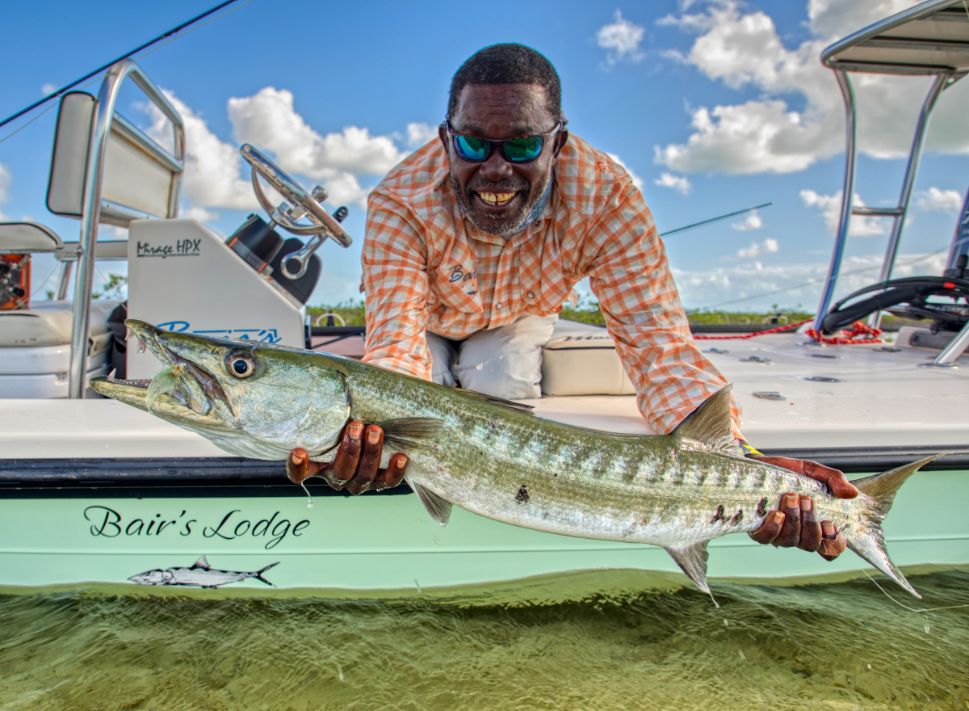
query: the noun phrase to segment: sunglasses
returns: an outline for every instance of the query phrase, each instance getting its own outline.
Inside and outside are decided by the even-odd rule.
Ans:
[[[546,138],[564,128],[564,122],[560,121],[549,131],[542,134],[518,137],[504,140],[492,140],[454,132],[448,120],[445,124],[445,129],[451,137],[457,155],[463,160],[474,163],[487,161],[496,146],[500,146],[502,155],[506,161],[517,164],[528,163],[539,158],[543,150]]]

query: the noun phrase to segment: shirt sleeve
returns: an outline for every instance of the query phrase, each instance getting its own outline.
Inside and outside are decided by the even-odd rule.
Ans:
[[[699,351],[694,341],[651,214],[639,190],[628,183],[611,202],[613,206],[594,222],[588,238],[595,251],[589,271],[590,285],[599,302],[609,331],[616,343],[617,350],[636,391],[638,407],[653,433],[668,433],[708,398],[727,384],[726,378]],[[734,436],[741,438],[739,423],[740,411],[733,400],[731,406]]]
[[[426,337],[428,280],[427,273],[427,251],[417,222],[406,208],[385,195],[372,193],[369,199],[365,236],[362,254],[362,269],[366,308],[366,343],[363,361],[376,365],[429,380],[431,376],[431,360]]]

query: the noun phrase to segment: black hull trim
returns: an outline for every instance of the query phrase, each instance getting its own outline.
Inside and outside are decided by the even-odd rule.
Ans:
[[[282,463],[229,457],[187,458],[19,459],[0,460],[0,498],[81,498],[111,496],[127,498],[141,497],[306,496],[300,488],[289,483]],[[969,469],[969,448],[962,446],[934,447],[898,447],[873,449],[851,448],[797,449],[780,451],[764,450],[764,454],[778,454],[817,461],[849,473],[884,471],[939,452],[952,452],[947,456],[928,465],[925,470]],[[318,480],[308,480],[313,496],[348,496],[345,492],[334,491]],[[365,495],[397,495],[411,493],[406,484],[394,489]]]

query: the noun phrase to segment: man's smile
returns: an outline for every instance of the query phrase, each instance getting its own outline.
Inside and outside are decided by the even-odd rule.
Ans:
[[[477,192],[475,193],[482,202],[491,207],[503,207],[511,203],[518,194],[517,192]]]

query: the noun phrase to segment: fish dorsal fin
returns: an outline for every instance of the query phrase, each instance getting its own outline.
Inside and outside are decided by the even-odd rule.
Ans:
[[[452,509],[452,504],[433,492],[418,484],[408,482],[411,487],[418,496],[428,512],[434,520],[438,521],[442,526],[448,524]]]
[[[422,417],[404,418],[390,420],[378,423],[384,431],[385,442],[397,446],[411,446],[425,440],[433,438],[441,433],[444,427],[444,423],[441,419]]]
[[[205,555],[202,555],[191,567],[191,569],[198,569],[209,570],[210,568],[209,564]]]
[[[667,551],[682,570],[699,589],[709,595],[717,607],[719,607],[712,595],[706,577],[707,562],[708,558],[707,541],[681,547],[666,547]]]
[[[534,410],[533,406],[471,390],[459,389],[460,392],[466,395],[489,403],[506,407],[517,411],[530,413]]]
[[[727,385],[706,400],[673,430],[672,435],[691,440],[701,444],[712,451],[728,454],[739,455],[739,451],[737,441],[732,432],[732,420],[730,408],[730,392],[731,386]]]

